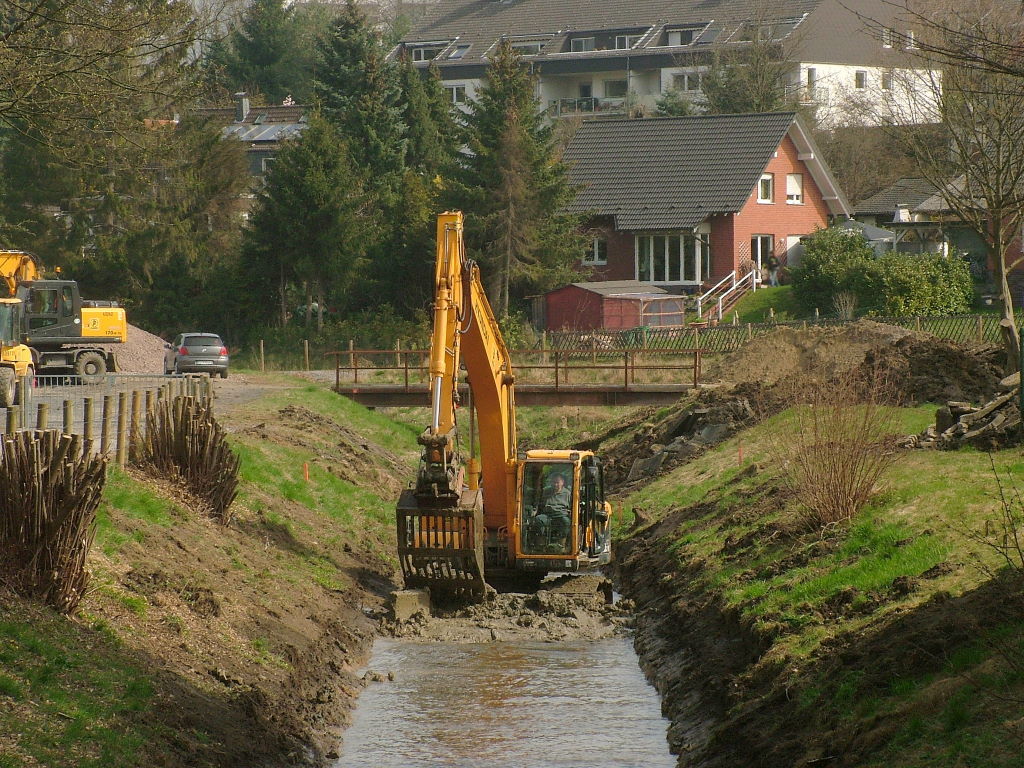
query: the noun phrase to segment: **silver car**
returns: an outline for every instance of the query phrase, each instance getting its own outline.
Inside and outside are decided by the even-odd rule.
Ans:
[[[164,373],[207,372],[212,376],[218,373],[223,378],[227,378],[229,361],[228,350],[219,336],[214,334],[194,332],[179,334],[172,343],[166,345],[163,365]]]

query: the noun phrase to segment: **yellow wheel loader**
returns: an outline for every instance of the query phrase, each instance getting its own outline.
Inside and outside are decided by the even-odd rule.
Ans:
[[[594,570],[610,562],[610,505],[606,502],[602,466],[593,452],[573,450],[518,450],[515,424],[514,377],[510,356],[483,289],[477,264],[465,257],[462,212],[446,212],[438,217],[432,340],[430,352],[431,423],[417,440],[424,447],[415,485],[402,493],[397,506],[398,553],[407,587],[429,587],[432,597],[480,600],[485,594],[485,583],[506,584],[511,580],[536,586],[545,573]],[[462,364],[467,372],[470,392],[468,460],[464,460],[457,429],[458,379]]]

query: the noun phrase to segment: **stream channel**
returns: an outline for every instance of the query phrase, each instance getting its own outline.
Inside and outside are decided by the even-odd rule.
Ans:
[[[335,768],[418,768],[432,766],[458,768],[671,768],[677,764],[666,743],[667,721],[661,716],[659,697],[641,673],[630,640],[618,637],[598,640],[562,642],[431,643],[386,639],[376,641],[369,668],[379,673],[393,673],[395,681],[370,684],[360,696],[351,726],[347,729]]]

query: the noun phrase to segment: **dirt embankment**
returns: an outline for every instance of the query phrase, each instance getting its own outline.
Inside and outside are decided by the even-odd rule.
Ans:
[[[1007,604],[1008,586],[995,583],[956,599],[942,595],[920,608],[863,633],[830,638],[796,681],[790,671],[759,662],[773,639],[742,620],[717,592],[698,585],[704,563],[679,557],[677,546],[682,524],[699,529],[720,508],[711,500],[670,511],[665,518],[638,531],[616,549],[616,568],[621,590],[637,603],[635,644],[645,671],[663,696],[663,708],[672,721],[668,736],[683,765],[693,768],[814,765],[857,766],[862,757],[889,743],[902,724],[899,716],[866,720],[819,715],[801,682],[809,679],[854,680],[857,692],[884,689],[903,674],[920,678],[941,670],[955,652],[985,630],[1018,618]],[[712,446],[786,404],[803,376],[822,380],[881,373],[906,405],[955,399],[982,403],[999,388],[1001,351],[989,346],[961,345],[864,321],[841,329],[777,332],[714,364],[713,373],[730,385],[701,394],[656,418],[653,409],[610,430],[602,444],[618,492],[633,492],[670,468],[691,461]],[[753,464],[720,492],[734,514],[767,520],[783,501],[778,483]],[[799,558],[837,549],[841,538],[836,530],[794,541],[793,559],[772,565],[784,569],[801,567]],[[888,597],[883,594],[855,604],[840,593],[831,609],[838,617],[877,609]],[[757,524],[751,536],[793,538],[801,534]],[[749,541],[722,541],[724,558],[751,545]],[[893,582],[894,595],[914,587],[913,582]],[[753,476],[754,492],[736,490]],[[650,462],[650,471],[634,472],[639,463]]]

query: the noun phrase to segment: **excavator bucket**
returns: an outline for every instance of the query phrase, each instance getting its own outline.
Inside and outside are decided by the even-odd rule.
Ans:
[[[398,552],[405,583],[408,588],[429,588],[433,600],[482,601],[485,594],[483,562],[483,517],[479,491],[465,491],[457,505],[439,506],[420,501],[412,490],[402,492],[397,508],[397,528]]]

